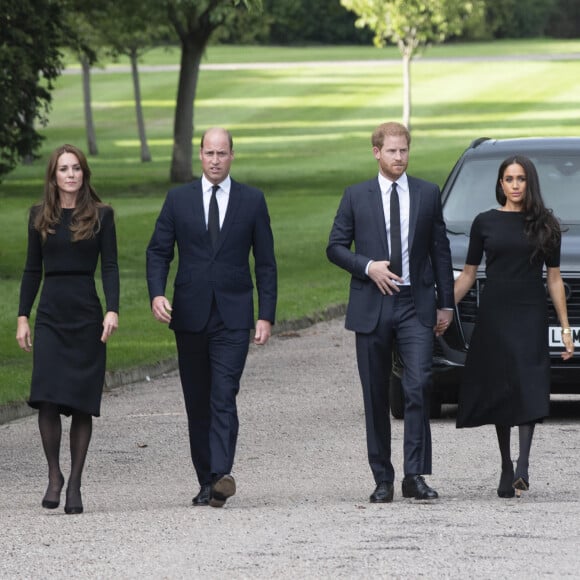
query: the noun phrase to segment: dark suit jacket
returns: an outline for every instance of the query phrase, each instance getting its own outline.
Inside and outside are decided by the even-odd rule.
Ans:
[[[382,261],[390,258],[382,200],[378,177],[347,188],[340,203],[330,235],[327,253],[329,260],[351,273],[350,294],[346,317],[346,328],[356,332],[371,333],[377,325],[383,296],[375,284],[364,272],[369,260]],[[409,240],[409,262],[411,287],[418,318],[424,326],[434,326],[436,319],[436,308],[454,308],[453,277],[449,244],[442,215],[439,189],[436,184],[408,176],[410,195]],[[354,241],[355,249],[350,249]]]
[[[214,253],[205,221],[201,180],[170,190],[157,220],[154,232],[147,249],[147,279],[150,298],[165,295],[167,278],[177,243],[179,261],[174,286],[172,321],[169,326],[175,331],[197,332],[202,330],[207,323],[214,296],[225,327],[232,329],[249,329],[254,327],[253,285],[248,254],[253,251],[255,262],[255,275],[259,306],[258,318],[274,323],[277,294],[277,272],[270,220],[263,192],[232,180],[228,205],[217,248]]]

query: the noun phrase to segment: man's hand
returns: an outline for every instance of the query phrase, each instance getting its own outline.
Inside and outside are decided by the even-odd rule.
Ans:
[[[395,282],[403,283],[403,279],[389,270],[390,261],[373,261],[368,268],[368,275],[378,288],[383,295],[387,294],[392,295],[396,292],[399,292],[398,286]]]
[[[266,320],[258,320],[256,323],[255,333],[254,340],[254,344],[259,345],[263,345],[267,342],[271,335],[272,323]]]
[[[160,322],[165,323],[169,323],[171,320],[171,314],[170,314],[172,310],[170,302],[166,298],[165,296],[158,296],[153,299],[152,304],[152,312],[155,318]]]
[[[451,323],[453,319],[453,310],[437,309],[437,321],[434,331],[436,336],[442,336],[446,331]]]

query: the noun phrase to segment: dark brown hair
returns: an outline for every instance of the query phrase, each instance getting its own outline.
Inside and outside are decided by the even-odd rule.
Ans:
[[[100,228],[99,208],[104,206],[90,182],[91,172],[86,157],[81,150],[72,145],[64,144],[53,151],[48,162],[45,179],[43,200],[36,206],[34,222],[34,227],[45,241],[48,234],[54,234],[54,228],[61,220],[62,210],[56,176],[59,158],[66,152],[76,156],[83,172],[83,182],[78,192],[70,226],[72,234],[72,241],[78,241],[93,238]]]
[[[499,168],[496,184],[496,199],[501,206],[505,206],[507,199],[502,188],[501,182],[508,166],[518,164],[523,168],[526,178],[526,190],[523,202],[523,213],[525,217],[524,232],[534,247],[532,260],[540,254],[547,256],[560,245],[562,231],[559,223],[551,210],[545,206],[541,193],[539,178],[535,165],[530,159],[522,155],[512,155],[504,160]]]

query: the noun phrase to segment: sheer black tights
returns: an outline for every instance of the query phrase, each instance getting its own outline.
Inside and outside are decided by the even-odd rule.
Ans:
[[[38,422],[43,448],[48,464],[48,485],[44,500],[58,503],[60,497],[60,493],[64,484],[64,477],[60,469],[60,448],[62,432],[62,427],[60,414],[56,405],[48,403],[42,403],[39,408]]]
[[[529,457],[534,433],[535,423],[527,423],[519,426],[519,455],[516,468],[515,478],[523,477],[527,482],[529,479],[528,475],[529,461]],[[511,429],[509,426],[495,425],[502,462],[502,472],[513,472],[513,467],[510,450],[510,437]]]
[[[62,434],[61,416],[56,405],[49,403],[40,403],[38,420],[42,443],[48,465],[48,472],[49,482],[45,498],[54,501],[58,500],[64,482],[64,478],[60,468],[60,449]],[[71,470],[67,488],[67,504],[75,505],[81,505],[80,491],[82,474],[92,433],[92,416],[84,413],[74,412],[72,416],[70,431]]]
[[[82,473],[92,433],[92,416],[84,413],[73,413],[72,418],[70,433],[71,471],[67,487],[67,497],[66,504],[72,506],[82,506],[80,490]]]

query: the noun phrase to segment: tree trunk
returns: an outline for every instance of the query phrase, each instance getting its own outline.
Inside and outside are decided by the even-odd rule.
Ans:
[[[131,66],[134,91],[136,114],[137,124],[140,142],[141,162],[149,162],[152,160],[147,141],[142,107],[140,87],[137,58],[137,53],[133,48],[130,55]]]
[[[174,139],[170,178],[171,182],[184,182],[191,181],[193,177],[192,153],[193,151],[192,142],[194,131],[194,104],[198,80],[200,65],[204,47],[187,37],[181,39],[182,48],[178,90],[174,122]]]
[[[96,136],[92,113],[90,79],[90,65],[89,60],[85,55],[81,54],[80,59],[82,65],[83,81],[83,95],[84,101],[85,123],[87,139],[88,151],[89,155],[98,155],[98,150],[96,140]]]
[[[402,123],[406,126],[409,131],[411,131],[410,121],[411,115],[411,105],[412,107],[411,98],[411,66],[412,54],[411,49],[407,48],[403,53],[403,116]]]

